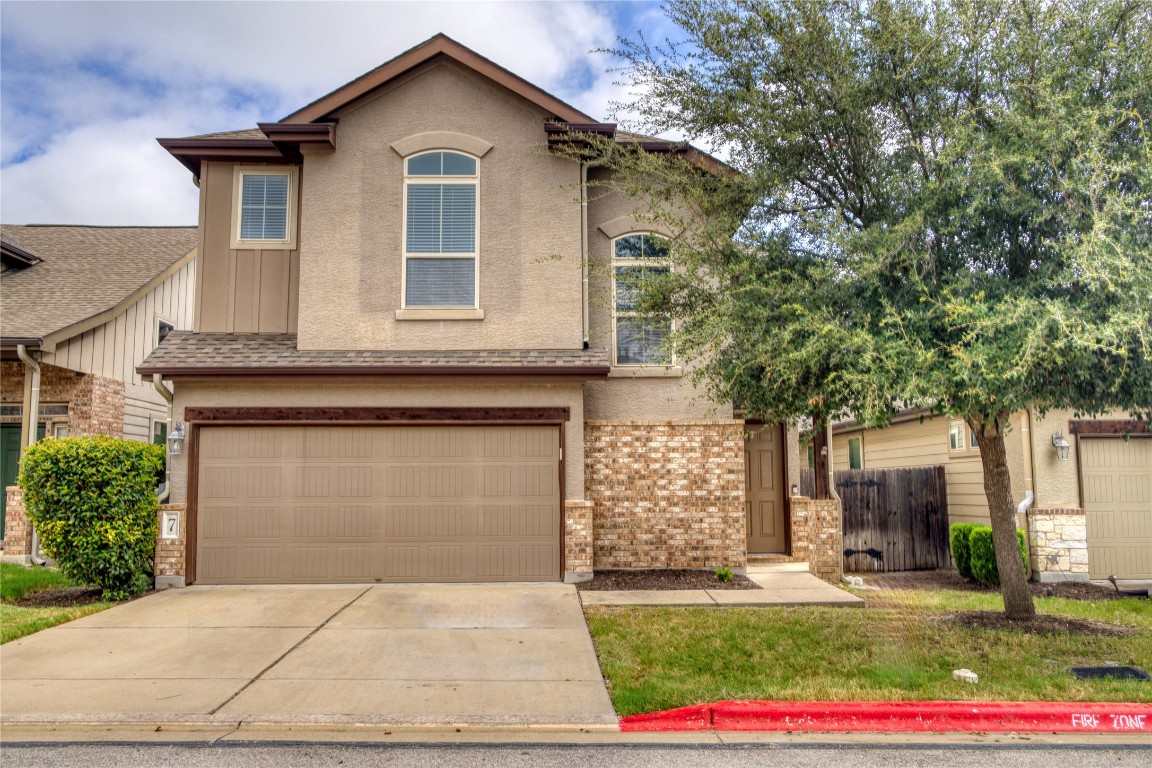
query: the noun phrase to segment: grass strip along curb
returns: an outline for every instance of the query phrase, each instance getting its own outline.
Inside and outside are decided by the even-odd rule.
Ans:
[[[1117,703],[975,702],[954,701],[902,702],[823,702],[726,701],[644,714],[621,717],[620,726],[624,732],[718,731],[898,732],[965,732],[1152,733],[1152,705]]]

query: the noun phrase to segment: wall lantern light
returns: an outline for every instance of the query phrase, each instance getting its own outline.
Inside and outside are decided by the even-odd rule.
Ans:
[[[167,439],[168,453],[171,457],[181,456],[186,436],[184,422],[176,422],[172,431]]]
[[[1065,461],[1069,459],[1070,451],[1070,442],[1058,431],[1052,435],[1052,443],[1058,453],[1060,460]]]
[[[799,496],[799,488],[798,484],[793,483],[791,486],[791,496],[795,497]]]

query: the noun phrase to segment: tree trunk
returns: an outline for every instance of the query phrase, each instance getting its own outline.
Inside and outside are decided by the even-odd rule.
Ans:
[[[831,458],[831,447],[828,443],[826,422],[814,418],[813,423],[813,436],[812,441],[814,457],[814,499],[826,500],[831,498],[828,471]]]
[[[978,436],[979,449],[983,472],[985,494],[988,501],[996,560],[1004,603],[1005,615],[1010,619],[1027,619],[1035,616],[1035,608],[1027,583],[1027,576],[1021,558],[1016,533],[1016,522],[1004,438],[1004,428],[1008,425],[1009,414],[1005,411],[986,417],[970,417],[968,424]]]

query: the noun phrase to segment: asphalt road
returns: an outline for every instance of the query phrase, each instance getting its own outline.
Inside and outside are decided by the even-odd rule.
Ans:
[[[479,766],[486,768],[560,768],[592,766],[618,766],[622,768],[713,768],[717,766],[760,766],[810,768],[983,768],[994,765],[1000,768],[1050,768],[1055,765],[1095,768],[1145,767],[1152,764],[1152,745],[1130,747],[1007,747],[994,744],[884,747],[871,745],[745,745],[637,746],[633,745],[549,746],[501,745],[497,746],[254,744],[231,744],[227,746],[139,745],[3,745],[2,762],[5,767],[64,768],[74,766],[88,768],[161,768],[169,766],[196,768],[295,768],[299,766],[400,766],[415,768]]]

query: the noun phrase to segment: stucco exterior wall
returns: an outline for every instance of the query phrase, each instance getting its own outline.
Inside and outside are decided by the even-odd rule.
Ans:
[[[586,389],[586,418],[607,420],[624,419],[729,419],[733,414],[731,403],[719,404],[710,401],[704,391],[694,388],[682,365],[667,367],[616,367],[608,380],[590,382]],[[589,245],[589,344],[594,347],[613,349],[612,239],[599,227],[626,217],[635,218],[633,232],[652,231],[638,215],[640,204],[601,185],[605,178],[594,173],[589,176],[593,185],[589,195],[588,211]]]
[[[563,406],[570,407],[570,420],[564,425],[565,501],[584,500],[584,416],[580,382],[538,383],[522,380],[476,378],[459,381],[427,379],[398,382],[391,380],[333,380],[298,382],[261,382],[237,383],[176,382],[173,418],[184,421],[184,409],[189,406],[212,407],[258,407],[262,406],[327,407],[504,407]],[[187,499],[188,466],[186,450],[183,456],[171,460],[172,503],[185,503]]]
[[[370,98],[341,110],[337,151],[307,154],[304,162],[301,200],[299,342],[300,349],[451,349],[579,348],[582,343],[579,165],[549,153],[545,144],[544,113],[519,98],[483,82],[451,63],[422,68]],[[486,313],[482,320],[395,320],[395,311],[401,308],[404,160],[389,145],[401,139],[431,131],[451,131],[471,135],[494,145],[478,162],[479,307]]]

